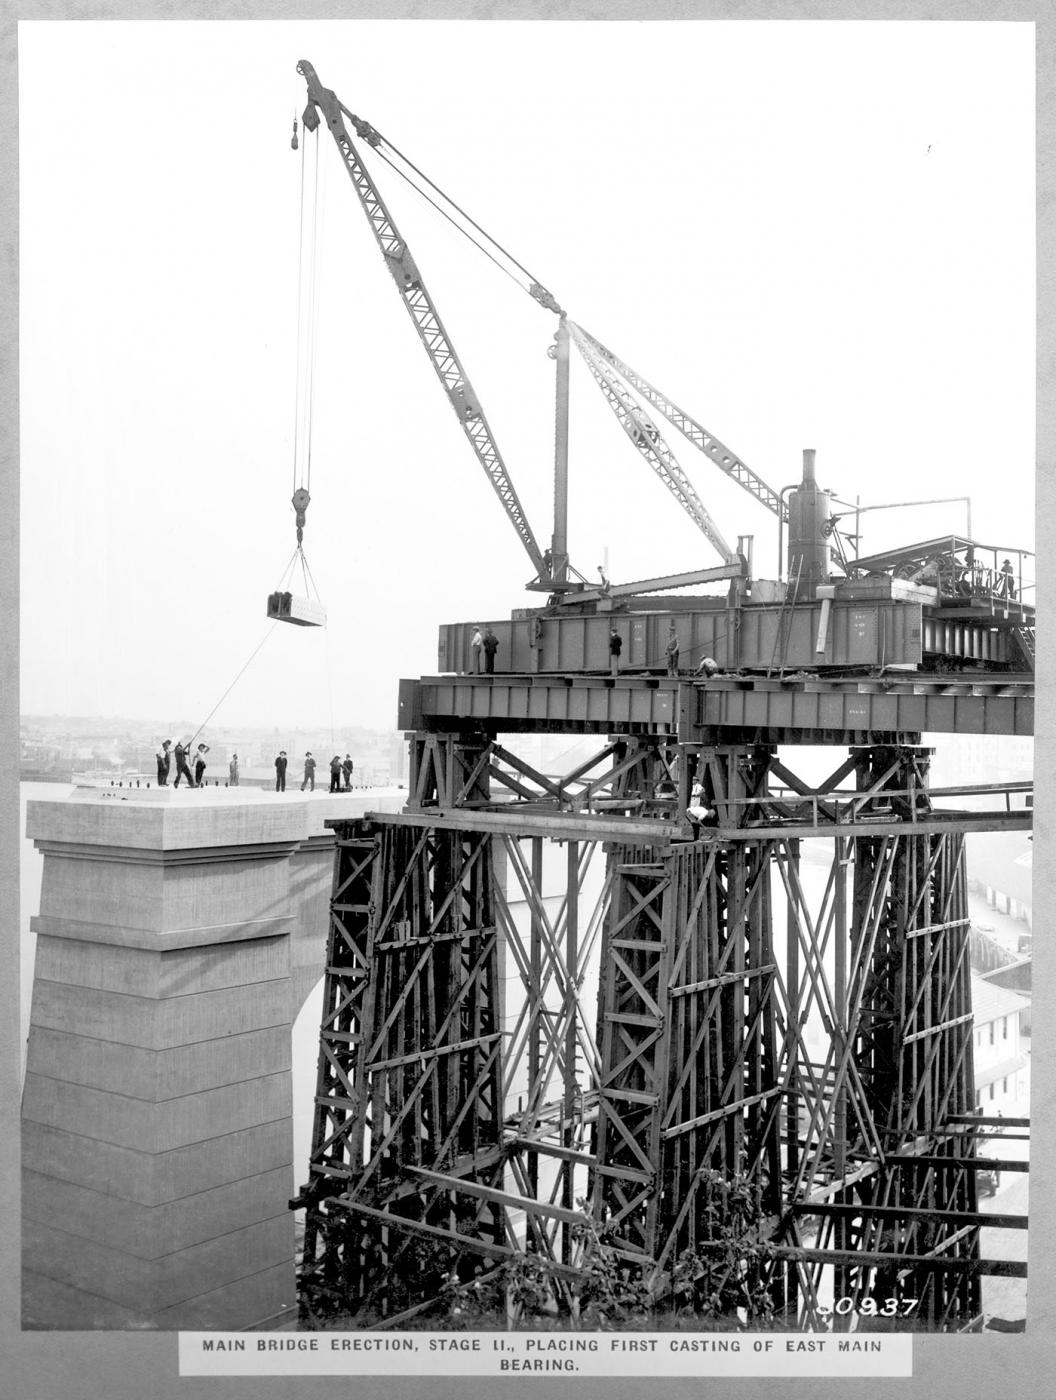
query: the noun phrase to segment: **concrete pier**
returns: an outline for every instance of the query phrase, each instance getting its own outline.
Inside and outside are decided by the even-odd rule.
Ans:
[[[23,1113],[23,1328],[236,1328],[280,1326],[294,1316],[294,1218],[286,1205],[296,1185],[292,1149],[290,1038],[296,1011],[323,970],[333,842],[323,820],[402,807],[403,793],[273,794],[247,789],[162,790],[84,789],[64,801],[29,803],[26,825],[44,859]]]

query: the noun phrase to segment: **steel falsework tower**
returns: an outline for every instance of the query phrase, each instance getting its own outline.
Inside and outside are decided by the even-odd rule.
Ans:
[[[884,1326],[963,1330],[979,1325],[981,1275],[1023,1272],[1025,1266],[981,1258],[977,1182],[982,1118],[974,1105],[965,833],[1029,826],[1029,810],[984,811],[940,808],[928,785],[929,750],[898,725],[807,734],[846,746],[827,781],[809,784],[781,761],[779,747],[803,741],[793,693],[754,731],[710,722],[729,682],[672,682],[671,725],[637,724],[614,683],[604,709],[589,688],[575,726],[605,739],[595,756],[558,779],[498,743],[494,711],[487,726],[430,714],[429,683],[420,683],[407,810],[339,823],[309,1181],[297,1203],[307,1206],[301,1295],[312,1309],[346,1308],[371,1325],[390,1325],[428,1309],[447,1286],[526,1260],[543,1268],[557,1310],[575,1319],[599,1245],[664,1306],[772,1317],[791,1327]],[[946,681],[965,713],[987,703],[990,728],[1016,732],[1030,717],[965,683]],[[530,731],[526,704],[512,697],[510,727]]]

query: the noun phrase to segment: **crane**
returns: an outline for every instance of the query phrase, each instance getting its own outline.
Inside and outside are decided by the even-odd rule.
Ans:
[[[885,670],[891,666],[1032,670],[1034,611],[1023,599],[1023,560],[1029,552],[1017,550],[1016,588],[1004,569],[980,570],[976,557],[985,547],[961,538],[933,541],[875,558],[847,557],[832,494],[816,486],[813,450],[805,449],[802,480],[777,492],[735,452],[568,315],[554,295],[366,121],[349,110],[320,80],[311,62],[301,59],[296,68],[307,84],[305,131],[329,130],[401,300],[452,408],[532,566],[526,589],[549,594],[544,608],[504,625],[510,669],[589,669],[599,647],[579,624],[592,614],[607,631],[613,611],[652,613],[631,643],[647,670],[664,651],[660,627],[683,632],[682,655],[701,651],[709,662],[770,672],[793,667]],[[408,245],[360,156],[354,136],[400,172],[413,171],[416,188],[559,322],[550,354],[557,364],[554,520],[550,546],[543,549],[529,522],[486,415]],[[573,343],[627,438],[715,550],[720,563],[625,583],[592,583],[570,564],[567,545],[569,348]],[[740,536],[736,548],[726,540],[660,427],[671,427],[787,528],[789,582],[753,579],[750,537]],[[441,668],[468,669],[470,624],[456,624],[441,632]],[[723,581],[730,583],[727,597],[682,598],[665,611],[653,594]],[[568,644],[543,641],[543,621],[575,616],[574,647],[582,652],[582,664],[571,662]]]
[[[565,442],[559,447],[555,502],[555,528],[550,549],[542,549],[529,523],[487,418],[423,279],[420,267],[364,164],[349,130],[350,125],[358,139],[380,153],[401,155],[376,128],[350,111],[331,90],[323,87],[312,64],[302,59],[296,67],[307,83],[308,100],[303,117],[304,128],[312,133],[324,125],[330,131],[380,250],[422,344],[464,432],[493,487],[536,572],[527,587],[553,592],[556,600],[585,601],[595,593],[582,575],[568,565],[565,527],[567,463],[567,391],[561,395],[562,377],[567,385],[567,342],[571,336],[631,441],[719,554],[723,567],[676,576],[690,583],[698,581],[702,572],[710,578],[743,577],[746,564],[723,537],[691,481],[645,411],[633,401],[616,376],[622,376],[736,480],[771,509],[779,497],[732,452],[629,369],[580,326],[571,322],[553,294],[471,220],[472,227],[525,275],[521,283],[533,299],[560,318],[554,357],[558,363],[559,401],[559,438],[565,426]]]

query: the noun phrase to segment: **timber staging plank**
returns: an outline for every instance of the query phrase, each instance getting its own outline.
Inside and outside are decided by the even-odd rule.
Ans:
[[[424,677],[400,682],[399,726],[406,730],[476,727],[511,732],[667,733],[686,742],[713,740],[724,730],[732,738],[762,741],[868,742],[870,736],[939,733],[1029,736],[1033,734],[1034,684],[1032,675],[992,674],[961,677],[908,672],[876,678],[831,678],[803,674],[785,677],[722,676],[700,681],[687,677],[508,674]]]

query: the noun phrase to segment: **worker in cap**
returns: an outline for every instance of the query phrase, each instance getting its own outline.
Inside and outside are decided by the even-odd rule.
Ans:
[[[310,751],[306,751],[304,765],[304,776],[301,787],[302,793],[307,788],[314,793],[314,778],[316,763]]]
[[[998,591],[999,595],[1012,600],[1016,599],[1015,571],[1010,559],[1006,558],[1001,565]]]
[[[700,663],[697,669],[697,674],[706,677],[711,677],[717,674],[720,669],[715,659],[711,657],[705,657]]]

